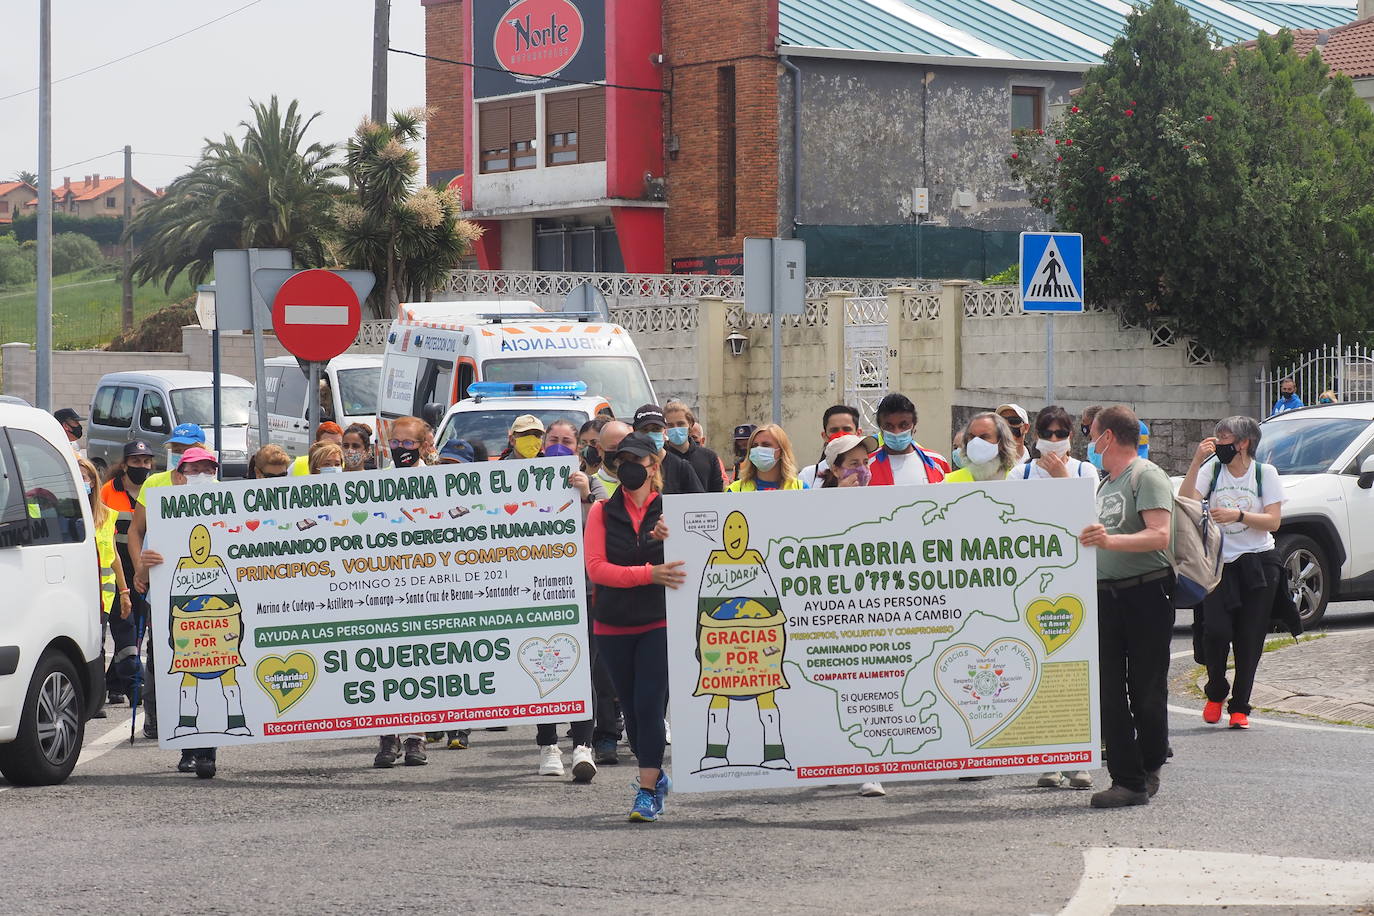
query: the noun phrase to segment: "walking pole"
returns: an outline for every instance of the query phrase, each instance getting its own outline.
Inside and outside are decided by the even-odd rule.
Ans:
[[[137,714],[143,677],[143,667],[141,646],[144,630],[144,620],[139,620],[136,624],[135,656],[136,666],[133,678],[131,697],[130,741],[131,745],[135,742]]]

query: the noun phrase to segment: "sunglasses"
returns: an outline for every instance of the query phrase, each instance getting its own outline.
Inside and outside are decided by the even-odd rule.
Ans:
[[[1071,435],[1070,431],[1058,428],[1043,431],[1039,433],[1040,436],[1049,440],[1057,440],[1068,439]]]

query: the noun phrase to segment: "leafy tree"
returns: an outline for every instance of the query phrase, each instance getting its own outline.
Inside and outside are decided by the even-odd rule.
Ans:
[[[1374,325],[1374,312],[1365,293],[1374,277],[1374,154],[1374,114],[1356,97],[1348,77],[1332,78],[1316,53],[1300,59],[1292,50],[1292,35],[1261,36],[1255,47],[1216,50],[1215,36],[1174,0],[1156,0],[1130,14],[1125,32],[1093,71],[1065,117],[1047,130],[1019,134],[1009,163],[1013,176],[1026,183],[1032,202],[1053,216],[1060,227],[1085,234],[1089,296],[1116,308],[1128,320],[1141,323],[1166,322],[1228,361],[1248,355],[1259,346],[1295,352],[1326,342],[1337,332],[1358,333]]]
[[[224,248],[289,248],[297,265],[311,267],[325,263],[325,240],[333,227],[332,206],[341,189],[332,181],[340,172],[331,159],[336,147],[330,144],[305,144],[305,135],[318,114],[303,118],[293,100],[283,113],[275,95],[268,104],[252,102],[253,120],[239,123],[246,130],[241,143],[226,133],[221,141],[207,141],[199,162],[169,185],[164,196],[141,207],[131,221],[131,232],[148,234],[133,263],[137,283],[160,281],[168,291],[183,270],[193,284],[203,283],[213,267],[213,250]]]
[[[31,283],[36,279],[35,258],[33,252],[23,250],[13,234],[0,235],[0,288]]]
[[[52,269],[54,276],[87,269],[101,264],[104,259],[98,245],[90,238],[84,235],[75,233],[62,233],[54,236],[52,242]]]
[[[38,174],[29,170],[21,170],[17,172],[12,180],[25,183],[36,188],[38,184]]]
[[[377,278],[377,286],[368,302],[378,317],[392,317],[399,302],[426,299],[470,249],[472,243],[481,235],[480,226],[460,218],[461,204],[454,192],[416,185],[419,171],[418,155],[409,145],[420,140],[423,111],[395,112],[387,125],[365,120],[348,142],[345,168],[353,190],[336,209],[339,258],[353,268],[371,270]]]

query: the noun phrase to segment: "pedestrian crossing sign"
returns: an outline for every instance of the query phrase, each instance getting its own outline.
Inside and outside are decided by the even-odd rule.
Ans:
[[[1081,233],[1021,232],[1020,237],[1020,290],[1023,312],[1082,312],[1084,308],[1083,281],[1083,243]]]

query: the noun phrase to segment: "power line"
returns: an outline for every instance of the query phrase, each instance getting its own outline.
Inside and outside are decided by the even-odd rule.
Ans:
[[[671,95],[671,90],[660,88],[596,82],[512,71],[499,67],[477,64],[473,62],[456,60],[395,48],[387,48],[390,52],[433,61],[468,67],[475,70],[484,70],[534,80],[545,80],[570,85],[603,86],[611,88]]]
[[[100,159],[106,158],[111,155],[122,154],[123,150],[121,148],[62,166],[56,167],[51,170],[54,173],[93,161]]]
[[[198,155],[182,154],[174,154],[134,150],[134,155],[189,159],[197,159],[202,158]]]
[[[94,72],[157,48],[208,27],[262,2],[264,0],[251,0],[251,1],[214,19],[143,48],[106,62],[52,81],[53,84],[64,82]],[[38,87],[31,88],[0,97],[0,102],[38,91]]]

